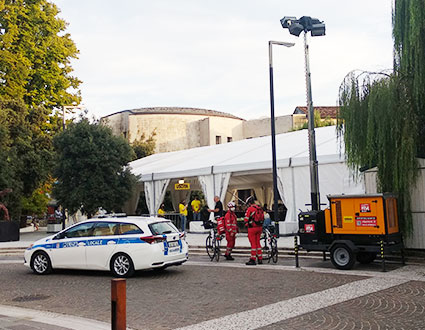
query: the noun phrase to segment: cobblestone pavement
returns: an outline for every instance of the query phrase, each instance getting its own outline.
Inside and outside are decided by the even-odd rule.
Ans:
[[[418,320],[424,321],[425,299],[425,289],[424,274],[419,271],[411,278],[406,278],[402,268],[390,264],[392,272],[380,273],[380,264],[372,265],[368,268],[357,267],[355,271],[343,272],[327,268],[329,263],[318,260],[302,260],[302,265],[317,266],[322,268],[306,268],[296,271],[293,266],[293,260],[280,260],[278,265],[269,265],[250,267],[243,265],[244,259],[238,259],[232,263],[221,262],[217,264],[202,257],[197,257],[187,264],[160,272],[150,271],[138,272],[135,277],[127,280],[127,314],[128,326],[135,329],[171,329],[179,327],[214,329],[252,329],[257,328],[274,329],[420,329]],[[0,266],[0,304],[73,315],[106,322],[110,321],[110,274],[102,272],[59,271],[47,276],[36,276],[21,264],[11,263],[13,259],[5,258]],[[258,322],[248,322],[244,314],[253,316]],[[233,324],[227,322],[227,318],[236,320]],[[339,296],[335,301],[329,297]],[[201,322],[207,322],[204,328]]]
[[[386,329],[390,330],[411,329],[425,329],[425,282],[410,281],[410,282],[396,286],[386,290],[364,296],[330,307],[326,308],[294,318],[290,319],[261,328],[262,330],[283,329],[287,330],[292,329],[339,329]]]

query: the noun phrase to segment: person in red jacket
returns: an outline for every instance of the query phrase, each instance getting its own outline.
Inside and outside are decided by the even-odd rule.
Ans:
[[[258,264],[262,264],[262,249],[260,241],[262,231],[262,227],[264,219],[264,213],[261,207],[255,204],[254,203],[254,197],[250,196],[246,201],[247,208],[244,220],[245,224],[248,228],[248,237],[251,247],[251,255],[250,260],[245,265],[256,265],[256,259],[258,259]]]
[[[225,255],[226,260],[234,260],[234,259],[231,255],[232,249],[234,248],[235,244],[237,229],[237,217],[235,213],[235,203],[231,201],[227,204],[228,210],[224,217],[225,223],[225,232],[227,244]]]

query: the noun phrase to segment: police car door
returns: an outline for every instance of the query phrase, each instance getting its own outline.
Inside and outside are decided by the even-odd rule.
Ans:
[[[53,268],[73,268],[77,269],[86,267],[86,244],[92,228],[93,222],[78,224],[57,235],[52,241],[52,248],[49,252],[52,262]]]
[[[116,248],[116,244],[118,243],[118,238],[115,234],[117,233],[119,223],[106,221],[104,222],[98,222],[94,225],[92,235],[88,241],[86,246],[87,268],[92,269],[109,269],[109,261]]]

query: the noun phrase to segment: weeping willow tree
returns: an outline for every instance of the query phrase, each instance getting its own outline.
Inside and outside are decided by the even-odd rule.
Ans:
[[[425,1],[421,0],[396,0],[393,15],[393,33],[395,48],[394,64],[396,73],[405,78],[405,82],[409,91],[409,95],[411,103],[411,109],[417,117],[417,127],[419,140],[417,145],[418,157],[425,158],[425,123]]]
[[[404,233],[411,233],[412,225],[410,188],[415,182],[418,172],[417,157],[425,158],[425,4],[424,0],[395,0],[393,10],[394,66],[392,73],[351,72],[345,78],[341,86],[339,94],[340,114],[338,120],[339,133],[344,133],[345,150],[349,165],[355,169],[377,167],[378,190],[382,192],[393,192],[399,195],[399,216]]]

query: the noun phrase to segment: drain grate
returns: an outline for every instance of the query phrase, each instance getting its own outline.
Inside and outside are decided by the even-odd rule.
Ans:
[[[27,302],[31,301],[44,300],[49,298],[50,296],[45,295],[41,294],[34,294],[30,295],[27,295],[14,298],[12,301],[17,302]]]

